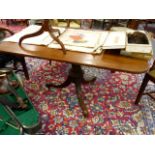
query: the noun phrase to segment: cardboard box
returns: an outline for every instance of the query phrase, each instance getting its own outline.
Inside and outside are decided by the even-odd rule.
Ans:
[[[143,31],[135,31],[137,32],[141,32],[145,34],[147,38],[149,43],[147,44],[138,44],[128,43],[128,34],[130,33],[127,33],[126,42],[126,46],[125,50],[126,52],[135,53],[143,53],[147,54],[152,53],[152,48],[151,39],[148,34],[147,32]],[[133,33],[135,32],[134,30]]]

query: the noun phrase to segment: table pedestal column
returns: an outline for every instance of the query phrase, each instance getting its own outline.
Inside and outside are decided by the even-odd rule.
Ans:
[[[86,81],[83,77],[83,73],[84,74],[82,70],[80,65],[78,65],[72,64],[72,67],[69,72],[69,75],[66,81],[60,85],[55,85],[51,83],[45,85],[49,88],[52,87],[61,88],[66,87],[71,83],[73,82],[75,84],[77,96],[78,98],[79,104],[82,110],[84,117],[88,117],[88,110],[86,106],[83,102],[82,97],[81,84],[84,83],[88,83],[94,81],[95,81],[96,78],[94,78],[94,79],[90,81]]]

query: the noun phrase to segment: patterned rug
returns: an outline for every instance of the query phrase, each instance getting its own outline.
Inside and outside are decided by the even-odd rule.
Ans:
[[[24,86],[27,93],[36,108],[40,114],[42,122],[42,128],[38,134],[61,135],[65,134],[88,135],[96,135],[100,134],[105,135],[114,134],[118,135],[127,134],[155,134],[155,105],[153,100],[146,96],[143,96],[139,106],[135,106],[134,102],[144,75],[138,75],[119,72],[112,73],[107,70],[81,66],[84,71],[87,79],[92,77],[96,75],[97,79],[94,83],[84,84],[82,86],[82,97],[84,102],[89,110],[89,118],[84,118],[80,109],[75,91],[75,85],[71,84],[67,87],[62,89],[52,88],[49,90],[45,87],[45,83],[50,82],[55,84],[59,84],[63,82],[67,77],[69,68],[71,67],[70,64],[57,62],[53,61],[50,65],[49,61],[38,59],[26,58],[27,65],[29,69],[30,80],[24,82]],[[146,90],[154,89],[153,83],[150,83]]]

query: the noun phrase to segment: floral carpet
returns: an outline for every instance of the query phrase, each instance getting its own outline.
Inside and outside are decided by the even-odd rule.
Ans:
[[[36,108],[40,114],[42,122],[42,127],[38,134],[61,135],[65,134],[88,135],[110,135],[108,134],[116,135],[133,134],[131,135],[144,134],[155,134],[155,106],[154,101],[147,96],[143,96],[139,106],[134,105],[134,102],[144,75],[140,75],[118,72],[112,73],[108,70],[93,68],[81,66],[85,73],[85,78],[90,78],[95,75],[97,78],[95,82],[87,84],[82,84],[82,96],[83,100],[87,107],[89,111],[89,117],[85,119],[80,108],[75,91],[75,85],[71,84],[67,87],[63,89],[51,87],[49,91],[45,86],[46,82],[51,82],[55,84],[59,84],[65,81],[67,77],[70,66],[70,64],[52,61],[51,65],[50,62],[45,60],[29,58],[26,58],[27,66],[29,68],[30,80],[28,81],[24,80],[24,87],[28,95]],[[152,83],[150,83],[146,91],[154,88]]]

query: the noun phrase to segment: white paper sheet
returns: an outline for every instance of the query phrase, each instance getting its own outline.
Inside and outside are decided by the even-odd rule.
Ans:
[[[28,44],[42,45],[46,45],[50,44],[53,40],[54,39],[50,36],[49,32],[46,32],[46,31],[40,35],[34,37],[28,38],[23,41],[23,43]],[[5,39],[2,41],[18,42],[19,42],[19,40],[22,36],[36,32],[42,27],[38,25],[31,25],[21,31],[12,36]],[[65,30],[65,28],[52,27],[60,30],[60,33],[63,33]],[[56,33],[54,34],[58,36],[58,33]]]
[[[125,48],[126,42],[126,32],[120,31],[116,32],[112,31],[109,31],[108,35],[103,43],[102,48],[105,49],[120,49],[118,48],[122,49],[120,48]]]
[[[64,45],[68,45],[80,47],[90,47],[94,48],[96,45],[98,41],[98,39],[100,35],[100,31],[85,30],[77,29],[67,29],[59,38],[63,43]]]

